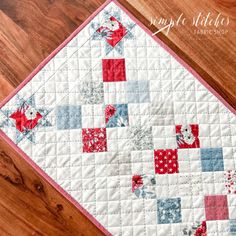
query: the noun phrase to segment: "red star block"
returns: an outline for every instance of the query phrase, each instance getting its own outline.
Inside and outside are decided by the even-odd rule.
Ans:
[[[113,47],[122,40],[122,38],[126,35],[127,31],[126,29],[115,17],[111,16],[108,21],[107,21],[96,31],[98,32],[104,37],[107,42],[108,43]]]
[[[82,134],[83,148],[83,152],[91,153],[94,152],[103,152],[107,151],[107,146],[106,133],[106,129],[104,128],[85,128],[87,129],[82,129]]]
[[[23,132],[27,130],[32,130],[38,123],[42,116],[39,112],[32,108],[28,106],[26,107],[22,107],[10,115],[10,118],[14,119],[16,124],[16,129],[17,129],[21,132]]]
[[[178,156],[177,149],[160,149],[158,150],[154,150],[154,154],[155,172],[157,174],[168,174],[179,173]]]
[[[125,66],[125,59],[103,59],[102,61],[103,77],[103,81],[106,82],[111,82],[126,81]]]

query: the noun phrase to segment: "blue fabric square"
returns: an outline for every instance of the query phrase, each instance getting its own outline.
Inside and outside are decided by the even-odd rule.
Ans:
[[[128,105],[126,104],[118,104],[114,105],[111,105],[115,108],[115,112],[113,116],[111,116],[106,124],[107,129],[108,128],[115,127],[123,127],[128,126]]]
[[[126,89],[127,99],[128,103],[143,103],[150,102],[149,85],[149,81],[147,80],[139,80],[137,81],[127,81],[126,85]]]
[[[230,227],[229,227],[231,235],[236,235],[236,220],[230,220]]]
[[[222,148],[202,148],[201,151],[201,157],[202,171],[205,172],[220,171],[224,171],[223,155],[223,151]]]
[[[82,127],[81,114],[81,106],[70,106],[64,105],[66,106],[58,106],[56,109],[56,113],[57,129],[61,130],[68,129],[78,129]]]
[[[157,218],[158,224],[163,224],[178,223],[182,222],[181,209],[181,198],[168,198],[166,199],[157,199]]]

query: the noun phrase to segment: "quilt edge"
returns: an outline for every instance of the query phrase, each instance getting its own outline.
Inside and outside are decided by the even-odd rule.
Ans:
[[[73,205],[88,219],[103,233],[107,236],[111,236],[112,235],[103,225],[99,223],[95,217],[90,214],[85,208],[68,193],[58,184],[44,171],[21,149],[1,130],[0,131],[0,137],[4,139],[7,143],[9,145],[19,154],[20,154],[27,163],[41,176],[54,188],[64,197]]]
[[[136,23],[151,37],[162,47],[169,53],[186,69],[204,86],[226,106],[232,113],[236,115],[236,109],[232,106],[212,87],[191,67],[181,58],[167,45],[159,38],[153,34],[153,33],[130,12],[120,3],[116,0],[106,0],[103,4],[88,17],[82,24],[47,57],[31,72],[29,76],[14,89],[7,97],[0,102],[0,109],[13,97],[44,67],[50,60],[72,40],[90,21],[110,3],[113,2],[119,7]],[[0,128],[0,137],[4,139],[11,147],[23,157],[25,161],[37,171],[41,176],[70,202],[85,216],[100,230],[106,235],[111,235],[111,233],[103,226],[86,210],[81,205],[50,177],[22,150],[17,146]]]

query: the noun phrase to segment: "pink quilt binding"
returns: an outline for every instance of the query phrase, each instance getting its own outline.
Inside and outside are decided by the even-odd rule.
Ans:
[[[139,21],[123,6],[119,2],[115,0],[108,0],[102,5],[92,14],[60,45],[45,59],[41,62],[27,78],[11,93],[0,103],[0,109],[14,96],[43,68],[52,58],[72,40],[91,20],[111,2],[113,2],[117,5],[137,24],[148,34],[161,46],[168,52],[182,65],[196,78],[228,108],[232,112],[236,115],[236,110],[230,104],[226,102],[224,98],[218,93],[193,69],[186,63],[173,51],[156,36],[153,36],[151,31]],[[11,147],[23,157],[25,161],[29,164],[45,179],[59,192],[69,201],[78,208],[80,212],[81,212],[98,228],[106,235],[111,235],[92,215],[88,212],[72,197],[64,190],[50,177],[36,164],[33,162],[31,158],[27,155],[0,129],[0,137],[4,139]]]

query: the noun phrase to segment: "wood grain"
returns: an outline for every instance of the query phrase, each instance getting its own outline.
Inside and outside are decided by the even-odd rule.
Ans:
[[[0,140],[0,190],[1,194],[0,201],[0,229],[1,235],[64,235],[103,235],[94,225],[90,223],[88,219],[69,202],[49,184],[28,164],[21,158],[21,156],[2,140]],[[12,222],[14,222],[14,226],[13,228]]]
[[[87,1],[77,0],[0,0],[0,99],[3,99],[32,72],[35,67],[59,45],[91,14],[105,1],[101,0],[91,0]],[[100,231],[91,223],[70,203],[46,181],[13,150],[4,140],[0,140],[0,235],[103,235]],[[201,76],[236,109],[236,66],[235,61],[236,37],[235,33],[236,19],[236,4],[234,0],[211,0],[207,1],[201,0],[196,1],[184,0],[180,1],[176,0],[120,0],[133,14],[154,32],[159,28],[149,25],[151,17],[177,17],[183,12],[188,19],[200,11],[207,12],[221,13],[230,18],[229,32],[224,36],[216,38],[210,35],[195,35],[191,27],[173,28],[168,35],[161,33],[157,35],[167,44],[186,62],[198,72]]]

